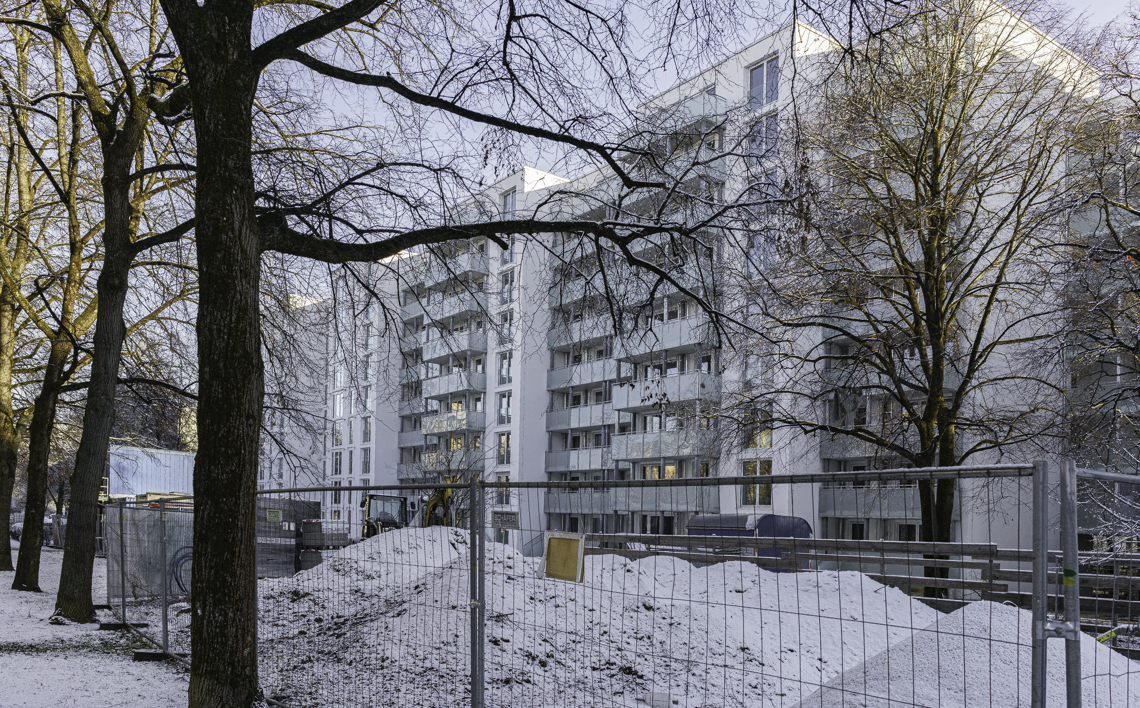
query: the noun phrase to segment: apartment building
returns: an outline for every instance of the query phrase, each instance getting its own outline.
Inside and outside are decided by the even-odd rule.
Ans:
[[[579,236],[512,237],[505,247],[482,238],[403,255],[369,276],[388,302],[361,307],[347,278],[338,333],[345,340],[331,345],[326,477],[333,485],[416,483],[470,480],[569,481],[763,475],[870,469],[880,462],[872,446],[844,436],[807,435],[790,428],[727,425],[718,412],[727,392],[783,389],[792,373],[730,350],[695,299],[718,289],[721,309],[748,312],[749,303],[724,282],[732,257],[710,241],[707,251],[679,252],[665,234],[630,243],[630,255],[658,262],[661,253],[687,264],[671,282],[601,282],[597,252]],[[653,136],[668,152],[686,155],[685,188],[708,198],[691,213],[708,213],[711,204],[775,184],[779,177],[774,155],[795,88],[791,77],[810,75],[810,57],[832,47],[828,39],[803,24],[789,24],[641,108]],[[684,534],[688,520],[702,514],[786,514],[808,519],[818,537],[917,540],[920,510],[917,487],[766,485],[727,487],[547,491],[539,500],[498,492],[492,496],[495,507],[519,509],[524,533],[499,537],[528,553],[539,553],[537,529],[590,533]],[[617,179],[605,170],[570,180],[527,167],[487,189],[483,212],[505,218],[567,209],[580,219],[615,218],[604,204]],[[330,497],[328,519],[351,523],[360,498],[347,492]],[[993,533],[993,526],[956,510],[956,535],[964,540]],[[427,522],[424,493],[407,493],[414,524]],[[858,405],[836,401],[827,415],[859,419]],[[1020,521],[1004,529],[1011,538],[1028,536]],[[652,197],[625,209],[652,209]]]

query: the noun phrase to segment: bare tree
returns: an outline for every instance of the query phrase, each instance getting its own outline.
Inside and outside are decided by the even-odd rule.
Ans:
[[[1064,404],[1064,375],[1049,338],[1064,303],[1049,295],[1056,246],[1066,241],[1070,185],[1066,180],[1066,163],[1076,127],[1087,122],[1099,95],[1094,69],[1063,47],[1065,24],[1048,18],[1034,2],[1001,5],[964,0],[949,4],[919,3],[889,10],[865,43],[824,53],[810,70],[796,120],[784,125],[779,160],[757,160],[756,169],[770,173],[767,189],[783,203],[753,216],[754,241],[737,279],[759,335],[741,354],[750,358],[751,369],[775,376],[771,383],[738,391],[732,404],[740,424],[785,427],[820,436],[821,444],[845,448],[834,457],[864,457],[881,464],[927,467],[959,465],[982,453],[1026,455],[1037,444],[1048,450]],[[953,480],[920,483],[922,541],[951,541],[956,489]]]

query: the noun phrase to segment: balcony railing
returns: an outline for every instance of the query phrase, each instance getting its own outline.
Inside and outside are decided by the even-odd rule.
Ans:
[[[571,387],[578,387],[615,379],[617,372],[617,365],[613,359],[601,359],[556,369],[548,370],[547,375],[547,390],[553,390]]]
[[[609,317],[588,317],[576,321],[553,325],[548,332],[548,346],[552,348],[564,346],[579,342],[606,336],[613,333],[613,327]]]
[[[549,411],[546,414],[546,430],[563,430],[573,428],[583,428],[614,424],[618,419],[613,407],[603,403]]]
[[[400,400],[398,408],[398,415],[403,416],[422,415],[425,409],[423,398],[417,398],[410,400]]]
[[[419,464],[420,469],[425,473],[437,474],[456,473],[484,470],[486,453],[481,450],[460,450],[456,451],[441,451],[422,454]]]
[[[613,390],[613,407],[617,410],[646,410],[663,404],[698,400],[714,402],[720,400],[720,376],[694,371],[678,375],[652,379],[642,379],[624,383]]]
[[[596,447],[594,448],[582,448],[574,450],[551,451],[546,453],[546,472],[561,472],[590,471],[608,469],[612,467],[611,454],[611,447]]]
[[[464,292],[441,299],[431,299],[424,310],[431,319],[439,321],[453,316],[471,312],[482,312],[487,310],[487,297],[485,292]]]
[[[456,371],[452,373],[423,380],[423,394],[425,398],[431,398],[444,397],[450,394],[467,391],[487,391],[486,373],[462,371]]]
[[[424,436],[422,431],[409,431],[399,432],[397,438],[398,447],[404,448],[407,447],[422,447],[424,443]]]
[[[709,430],[687,428],[673,431],[639,432],[616,435],[612,439],[612,455],[615,460],[632,460],[689,457],[716,457],[719,453],[714,432]]]
[[[818,491],[819,501],[819,516],[824,517],[832,517],[865,519],[869,518],[912,519],[921,519],[921,505],[918,486],[883,486],[873,483],[863,487],[838,488],[826,487]],[[956,500],[953,516],[954,520],[960,520],[960,507]]]
[[[649,329],[640,329],[633,332],[617,343],[615,358],[630,359],[641,357],[661,350],[690,349],[698,346],[711,347],[715,342],[714,331],[710,324],[700,318],[689,318],[656,323]]]
[[[451,258],[445,258],[434,257],[424,276],[425,285],[429,287],[466,274],[483,275],[488,275],[488,259],[485,253],[467,252]]]
[[[622,488],[601,490],[584,488],[576,490],[552,490],[545,492],[544,511],[548,513],[561,513],[595,515],[632,512],[663,513],[689,512],[694,513],[720,513],[720,489],[716,487],[665,487],[661,488]]]
[[[487,334],[483,331],[471,331],[445,336],[441,336],[423,343],[423,360],[428,361],[442,359],[453,354],[468,351],[487,352]]]
[[[438,435],[450,432],[468,430],[482,430],[486,427],[485,422],[485,413],[481,412],[461,410],[423,417],[422,422],[422,432],[427,435]]]

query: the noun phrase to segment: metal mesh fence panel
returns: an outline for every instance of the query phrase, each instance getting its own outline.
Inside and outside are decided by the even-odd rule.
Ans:
[[[561,706],[1021,706],[1032,700],[1034,515],[1033,470],[1008,466],[990,470],[857,472],[807,476],[481,483],[474,491],[460,484],[428,489],[372,488],[374,493],[422,500],[447,496],[446,527],[403,523],[348,529],[349,537],[377,534],[346,547],[310,528],[306,550],[328,540],[300,573],[260,580],[260,670],[266,695],[292,706],[388,705]],[[1082,642],[1080,689],[1086,706],[1140,705],[1140,667],[1118,648],[1085,633]],[[1045,704],[1065,705],[1065,647],[1061,641],[1046,645]],[[1049,578],[1063,577],[1054,477],[1046,533]],[[290,496],[318,501],[328,491]]]

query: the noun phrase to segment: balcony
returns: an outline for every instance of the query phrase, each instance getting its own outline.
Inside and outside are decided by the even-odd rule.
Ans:
[[[613,406],[615,410],[648,410],[662,404],[698,400],[714,402],[720,400],[720,376],[699,372],[688,372],[683,374],[654,379],[644,379],[625,383],[613,389]]]
[[[547,371],[547,390],[554,390],[572,387],[579,387],[614,379],[617,374],[617,365],[613,359],[602,359]]]
[[[600,490],[583,489],[579,490],[558,489],[546,491],[544,497],[544,513],[561,513],[595,515],[604,515],[613,513],[613,498],[615,490],[610,489]]]
[[[609,317],[591,317],[552,326],[548,333],[548,347],[553,348],[561,347],[580,342],[603,337],[613,333],[613,326]]]
[[[616,413],[612,407],[606,404],[593,404],[595,405],[581,406],[550,411],[546,412],[546,427],[547,431],[556,430],[564,430],[572,428],[589,428],[614,424],[617,420]]]
[[[401,319],[404,321],[412,320],[424,316],[424,308],[421,300],[413,298],[400,307]]]
[[[481,450],[458,450],[456,451],[443,451],[424,453],[418,465],[421,475],[426,474],[438,475],[456,474],[474,471],[483,471],[485,464],[485,452]]]
[[[470,331],[438,337],[430,341],[423,343],[423,358],[426,362],[445,358],[453,354],[466,351],[487,352],[487,334],[482,331]]]
[[[558,307],[562,305],[580,300],[585,296],[587,292],[595,290],[596,286],[587,286],[587,280],[583,278],[573,280],[561,283],[552,287],[549,293],[548,305],[552,308]]]
[[[641,487],[639,488],[619,488],[614,490],[614,512],[675,512],[720,513],[720,487]]]
[[[399,382],[401,385],[412,384],[421,381],[427,369],[422,364],[410,367],[401,367],[399,370]]]
[[[450,258],[433,257],[424,275],[424,284],[429,287],[466,274],[485,275],[489,273],[487,256],[483,253],[471,252],[466,252]]]
[[[546,465],[545,472],[562,472],[593,471],[613,468],[609,447],[596,447],[547,452],[545,459]]]
[[[410,334],[406,334],[400,337],[399,342],[399,350],[403,353],[410,353],[422,347],[424,343],[424,332]]]
[[[397,445],[402,448],[411,447],[422,447],[424,443],[424,436],[422,431],[415,430],[409,431],[399,432],[397,438]]]
[[[422,419],[422,433],[428,435],[439,435],[451,432],[473,430],[478,431],[486,428],[484,412],[461,410],[427,416]]]
[[[874,444],[846,435],[833,435],[826,433],[821,433],[820,448],[820,459],[848,459],[872,457],[882,454],[883,450]]]
[[[544,512],[549,513],[561,513],[595,515],[635,512],[672,513],[682,512],[701,513],[720,513],[720,498],[719,489],[714,487],[670,487],[655,488],[640,488],[592,489],[583,488],[576,490],[563,489],[546,491],[544,501]]]
[[[654,126],[654,130],[682,130],[704,119],[720,122],[727,115],[728,101],[724,96],[711,95],[703,91],[665,108],[649,109],[644,117],[644,123]]]
[[[431,299],[425,309],[426,315],[437,322],[455,316],[470,313],[477,313],[487,311],[487,297],[485,292],[463,292],[441,299],[436,296]]]
[[[666,350],[692,350],[699,346],[710,347],[715,343],[714,331],[710,324],[699,318],[689,318],[654,324],[651,329],[635,331],[616,344],[615,358],[634,359],[645,357],[651,353]]]
[[[876,483],[868,483],[865,487],[822,488],[818,491],[819,499],[819,516],[824,517],[891,519],[921,519],[921,506],[918,486],[881,486]],[[960,494],[955,501],[955,508],[952,516],[953,520],[960,520]]]
[[[423,397],[428,398],[444,398],[450,394],[468,391],[486,391],[486,374],[459,370],[452,373],[423,380]]]
[[[613,436],[612,442],[612,455],[615,460],[633,460],[690,457],[714,457],[720,454],[713,431],[698,429],[683,429],[679,430],[630,433]]]
[[[406,416],[423,415],[425,408],[424,402],[422,398],[418,398],[410,400],[400,400],[398,407],[398,416]]]

